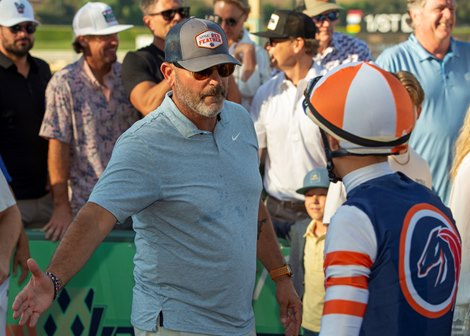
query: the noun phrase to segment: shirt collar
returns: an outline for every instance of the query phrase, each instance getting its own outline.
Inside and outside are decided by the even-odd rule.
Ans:
[[[375,178],[394,173],[391,169],[388,161],[374,164],[355,170],[344,176],[343,181],[347,194],[356,187],[363,183]]]
[[[316,236],[314,232],[315,226],[315,222],[313,219],[308,226],[305,233],[303,237],[305,238],[308,236],[312,237],[317,239],[317,241],[324,239],[325,239],[326,235],[327,234],[323,234],[319,236]]]
[[[16,68],[16,66],[12,60],[2,53],[0,51],[0,66],[4,68],[5,69],[9,68],[13,66]],[[34,58],[28,53],[27,58],[30,65],[30,71],[36,72],[38,71],[38,67]]]
[[[430,58],[437,59],[423,47],[414,34],[410,34],[409,39],[409,41],[416,47],[414,48],[420,61],[424,61],[430,59]],[[452,36],[450,42],[449,50],[446,55],[445,58],[456,56],[458,58],[459,54],[455,44],[457,43],[455,41]]]
[[[175,127],[184,137],[189,138],[196,135],[207,134],[212,134],[212,132],[207,131],[198,129],[195,124],[184,115],[177,107],[172,99],[173,92],[169,91],[166,95],[164,100],[161,105],[157,110],[166,115]],[[226,101],[223,108],[218,117],[216,128],[225,126],[230,120],[229,118],[229,114],[224,112],[226,109]]]
[[[304,78],[300,80],[297,86],[297,90],[301,90],[303,95],[303,93],[309,80],[316,77],[317,76],[319,76],[321,72],[321,68],[316,62],[312,62],[311,68],[308,70],[307,74]],[[286,78],[284,72],[280,72],[279,77],[280,75],[279,82],[279,90],[282,91],[294,86],[292,82]]]
[[[101,88],[101,85],[95,77],[91,69],[86,61],[85,61],[83,56],[82,56],[79,61],[87,78],[91,81],[92,85],[96,87],[97,88]],[[115,67],[116,63],[115,62],[112,66],[111,70],[105,75],[103,79],[106,84],[108,85],[115,82],[116,75],[115,72]],[[112,89],[111,85],[107,89]]]

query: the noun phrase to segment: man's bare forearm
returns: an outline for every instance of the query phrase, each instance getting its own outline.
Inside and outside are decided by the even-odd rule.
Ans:
[[[112,229],[116,221],[115,217],[105,209],[94,203],[87,203],[79,212],[68,229],[55,252],[47,270],[55,275],[65,284],[80,270],[90,257],[94,251]]]
[[[70,167],[70,146],[67,144],[55,139],[49,139],[48,168],[52,193],[54,204],[54,206],[66,204],[69,205],[68,192],[68,183]]]
[[[258,235],[257,254],[258,258],[263,264],[265,268],[269,271],[273,269],[281,266],[285,264],[285,260],[281,253],[280,249],[270,217],[265,205],[260,198],[258,218]]]

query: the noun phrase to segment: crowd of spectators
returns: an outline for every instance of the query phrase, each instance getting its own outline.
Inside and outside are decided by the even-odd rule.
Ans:
[[[205,19],[218,25],[223,32],[232,68],[212,65],[227,84],[223,90],[226,100],[241,106],[252,124],[263,191],[261,207],[266,207],[277,237],[290,247],[294,286],[300,298],[304,296],[309,303],[303,314],[308,336],[320,333],[319,310],[324,292],[312,294],[312,289],[325,279],[318,274],[328,224],[347,196],[341,182],[326,184],[326,173],[335,170],[324,151],[325,135],[306,115],[304,97],[309,82],[316,82],[352,63],[365,62],[393,74],[407,90],[413,103],[415,124],[408,144],[395,147],[388,159],[389,166],[430,189],[452,210],[463,243],[462,265],[467,264],[469,220],[466,215],[470,192],[465,179],[468,165],[470,116],[470,43],[456,40],[452,35],[457,9],[455,0],[407,0],[412,32],[407,41],[385,49],[375,62],[366,43],[360,39],[333,31],[343,8],[333,0],[306,0],[303,12],[292,10],[276,10],[272,14],[265,30],[249,33],[245,26],[251,11],[248,0],[213,0],[213,13]],[[0,306],[4,307],[8,285],[9,259],[22,270],[21,282],[26,276],[29,253],[26,229],[44,230],[46,240],[60,240],[88,199],[111,159],[117,139],[136,122],[154,122],[166,99],[179,89],[177,71],[169,70],[167,50],[180,42],[181,55],[187,52],[184,42],[166,39],[172,28],[190,19],[192,9],[179,0],[140,0],[143,21],[154,37],[150,45],[127,53],[122,64],[117,59],[118,33],[133,27],[118,23],[110,6],[100,2],[88,2],[75,15],[72,25],[74,34],[73,48],[81,58],[52,75],[48,63],[31,55],[35,33],[40,25],[28,0],[1,0],[0,6],[0,160],[2,173],[0,179]],[[461,273],[453,331],[454,335],[470,335],[470,273],[465,265]],[[187,68],[183,60],[173,61],[176,68],[189,70],[203,78],[209,77],[204,67]],[[116,228],[132,229],[132,211],[118,221]],[[308,210],[313,198],[321,207],[314,216]],[[192,109],[190,92],[177,94]],[[141,177],[160,172],[150,165]],[[208,55],[204,64],[210,63],[217,55]],[[255,43],[254,35],[267,43],[263,45]],[[213,40],[211,48],[217,48],[222,42]],[[0,336],[5,323],[0,315]],[[312,312],[316,318],[305,317],[305,312]],[[363,100],[364,110],[373,105]],[[236,141],[241,131],[230,139]],[[312,184],[312,176],[319,178]]]

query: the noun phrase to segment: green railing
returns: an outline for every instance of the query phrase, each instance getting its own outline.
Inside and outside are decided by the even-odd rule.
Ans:
[[[72,280],[61,293],[50,309],[42,315],[35,329],[22,328],[17,325],[17,321],[13,320],[11,308],[8,313],[7,324],[7,335],[46,335],[50,336],[75,335],[134,335],[130,320],[133,279],[134,234],[130,231],[113,231],[98,248],[82,269]],[[279,310],[275,298],[275,287],[265,269],[258,262],[257,279],[253,303],[256,319],[256,330],[260,334],[282,335],[283,331],[279,321]],[[31,254],[43,269],[47,266],[58,244],[45,240],[42,231],[28,231]],[[20,288],[17,277],[13,277],[10,282],[9,301],[9,308]],[[289,248],[282,246],[282,250],[287,259]]]

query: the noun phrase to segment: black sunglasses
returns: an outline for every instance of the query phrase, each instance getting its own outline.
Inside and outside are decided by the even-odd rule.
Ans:
[[[338,11],[334,11],[326,14],[321,14],[313,17],[313,19],[314,21],[319,23],[324,21],[327,20],[331,22],[337,20],[339,17],[339,13]]]
[[[273,47],[279,43],[284,42],[290,40],[292,40],[292,38],[288,37],[290,38],[268,38],[268,45],[271,47]]]
[[[232,18],[232,17],[224,19],[219,16],[214,14],[206,16],[206,19],[214,22],[219,24],[220,26],[224,21],[227,26],[232,27],[236,26],[245,13],[243,13],[237,18]]]
[[[190,7],[180,7],[180,8],[165,10],[161,12],[157,13],[150,13],[146,15],[153,16],[160,15],[165,19],[163,20],[169,21],[173,20],[175,16],[178,13],[184,20],[184,18],[188,18],[190,14]]]
[[[25,25],[17,24],[10,27],[9,26],[10,31],[14,34],[16,34],[21,31],[25,31],[26,33],[31,35],[31,34],[35,33],[37,25],[33,23],[29,23]]]
[[[235,68],[235,64],[229,63],[225,63],[217,65],[202,70],[197,72],[194,72],[190,71],[195,79],[198,80],[204,80],[208,78],[212,75],[213,71],[216,70],[221,77],[227,77],[231,75],[234,71]],[[179,68],[189,71],[182,66],[178,63],[174,61],[174,65]]]

